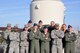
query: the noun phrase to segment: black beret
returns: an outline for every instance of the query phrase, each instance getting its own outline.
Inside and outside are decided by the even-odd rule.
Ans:
[[[68,25],[68,28],[72,28],[72,26],[70,25]]]
[[[47,28],[48,30],[48,26],[44,26],[43,30],[44,29],[46,29]]]
[[[42,20],[39,20],[39,23],[42,23]]]
[[[33,26],[37,26],[37,24],[35,22]]]
[[[29,19],[28,23],[32,23],[31,19],[30,21]]]

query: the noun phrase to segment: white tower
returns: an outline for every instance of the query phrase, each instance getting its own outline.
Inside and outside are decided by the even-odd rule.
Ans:
[[[49,24],[50,24],[51,21],[55,21],[55,23],[59,23],[60,25],[63,24],[64,20],[64,10],[65,12],[64,4],[59,0],[34,0],[31,2],[30,9],[30,13],[31,19],[33,23],[38,23],[39,20],[42,20],[44,25]]]

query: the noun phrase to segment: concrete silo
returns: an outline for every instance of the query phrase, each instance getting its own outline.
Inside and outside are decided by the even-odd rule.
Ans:
[[[65,7],[63,3],[63,2],[60,1],[62,0],[32,0],[30,7],[30,17],[33,23],[38,23],[39,20],[42,20],[44,25],[49,24],[50,24],[51,21],[55,21],[55,23],[59,23],[60,25],[63,24],[64,20],[64,15]]]

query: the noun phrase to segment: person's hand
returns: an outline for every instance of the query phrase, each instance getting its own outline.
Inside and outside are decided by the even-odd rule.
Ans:
[[[47,39],[49,38],[44,38]]]

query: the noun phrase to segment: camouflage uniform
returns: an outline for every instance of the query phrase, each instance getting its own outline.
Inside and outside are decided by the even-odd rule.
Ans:
[[[14,53],[12,52],[19,53],[19,41],[20,41],[19,37],[19,33],[17,32],[12,32],[12,34],[11,32],[9,36],[10,40],[10,44],[9,48],[10,46],[9,53]]]
[[[18,31],[17,32],[13,31],[15,32],[11,32],[9,36],[10,41],[9,52],[10,53],[14,53],[12,52],[19,53],[19,47],[20,39],[20,35]],[[18,28],[17,24],[15,27],[14,25],[14,29],[18,29]]]
[[[65,53],[75,53],[75,42],[76,38],[77,38],[75,33],[71,32],[73,33],[66,32],[68,33],[65,33],[65,39],[66,43],[65,48]]]
[[[21,33],[21,44],[20,42],[21,49],[21,53],[25,53],[25,49],[26,51],[26,53],[30,52],[29,51],[29,47],[28,49],[29,45],[28,38],[28,34],[29,32],[24,31],[22,32]]]
[[[4,41],[4,46],[3,50],[4,48],[4,53],[6,53],[7,49],[7,47],[8,47],[10,42],[9,37],[9,36],[11,32],[12,31],[7,30],[5,31],[4,32],[4,36],[5,42]]]
[[[0,33],[0,47],[2,43],[3,43],[4,39],[2,35]]]
[[[50,47],[49,49],[50,45],[49,44],[51,39],[50,38],[49,33],[46,34],[46,35],[43,33],[42,32],[41,39],[41,53],[49,53],[50,51]]]
[[[30,46],[30,53],[40,53],[40,51],[39,40],[41,35],[40,31],[35,32],[31,31],[29,34]]]
[[[64,36],[64,32],[60,30],[54,30],[51,32],[52,44],[52,53],[62,53],[63,49],[62,51],[62,39]]]

